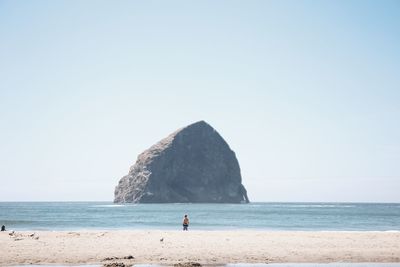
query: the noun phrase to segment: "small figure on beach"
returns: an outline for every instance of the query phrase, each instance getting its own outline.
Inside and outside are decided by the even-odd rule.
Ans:
[[[1,230],[2,231],[6,231],[5,225],[2,225]]]
[[[189,221],[188,215],[184,215],[183,224],[183,231],[188,231]]]

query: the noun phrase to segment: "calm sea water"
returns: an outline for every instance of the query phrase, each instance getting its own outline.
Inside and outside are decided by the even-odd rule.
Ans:
[[[0,202],[0,225],[4,224],[9,230],[68,230],[91,229],[157,229],[180,230],[183,215],[188,214],[190,218],[190,230],[248,229],[261,230],[343,230],[358,231],[400,231],[400,204],[378,204],[342,203],[262,203],[240,204],[137,204],[119,205],[108,202]]]

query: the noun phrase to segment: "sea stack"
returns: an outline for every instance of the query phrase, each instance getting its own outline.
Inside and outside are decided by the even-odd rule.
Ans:
[[[176,131],[140,154],[127,175],[121,178],[115,189],[114,203],[249,203],[246,188],[243,186],[239,164],[234,152],[216,130],[204,121],[199,121]]]

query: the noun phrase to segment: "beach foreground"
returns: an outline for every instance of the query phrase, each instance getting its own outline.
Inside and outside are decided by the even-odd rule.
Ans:
[[[196,262],[215,265],[230,263],[264,263],[303,262],[316,263],[339,262],[400,262],[400,232],[345,232],[253,231],[242,230],[234,231],[187,231],[136,230],[128,231],[119,230],[117,231],[42,231],[34,232],[26,231],[16,232],[12,235],[8,232],[0,232],[0,265],[39,264],[102,264],[112,262],[123,262],[133,264],[141,264],[145,263],[169,265],[181,262]]]

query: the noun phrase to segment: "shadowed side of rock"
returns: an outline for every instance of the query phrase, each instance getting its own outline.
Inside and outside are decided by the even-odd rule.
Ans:
[[[138,202],[143,203],[234,203],[249,202],[246,190],[242,183],[239,164],[235,155],[223,138],[209,125],[203,120],[178,130],[139,155],[135,164],[131,168],[128,174],[121,179],[115,190],[115,202],[124,203]]]

